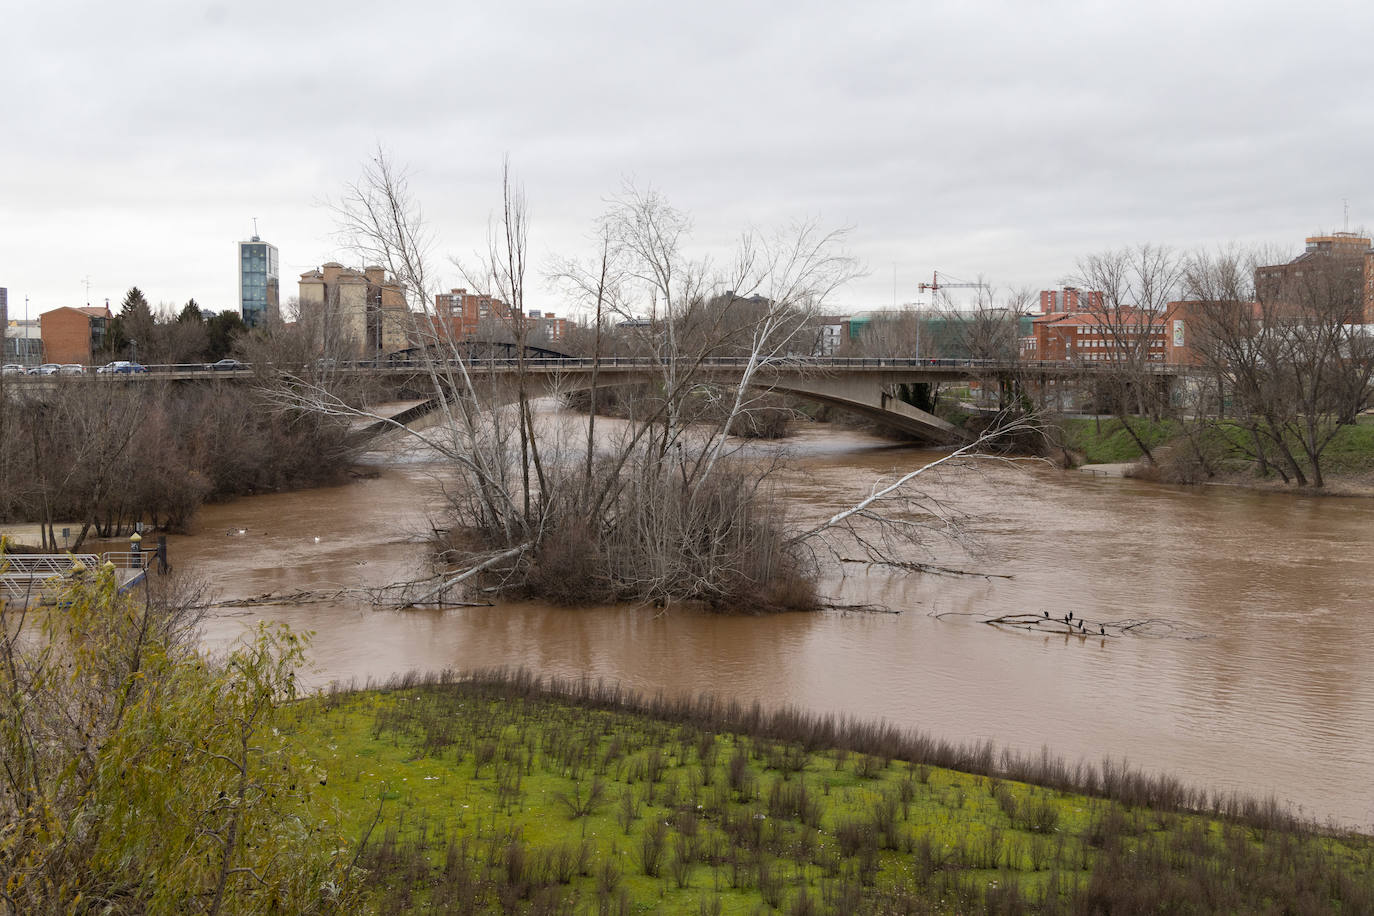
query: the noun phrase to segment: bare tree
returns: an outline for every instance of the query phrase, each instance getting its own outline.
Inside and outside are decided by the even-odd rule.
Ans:
[[[531,324],[525,310],[525,283],[529,225],[526,200],[522,186],[513,179],[508,158],[503,165],[502,182],[502,208],[499,218],[490,226],[487,251],[474,268],[454,261],[471,286],[506,303],[507,309],[505,315],[493,315],[491,320],[503,323],[507,334],[515,346],[516,372],[515,376],[520,460],[522,509],[527,520],[536,515],[533,501],[543,499],[549,488],[534,427],[530,388],[525,364]]]
[[[938,337],[939,348],[933,355],[969,359],[988,366],[980,376],[983,392],[996,392],[998,412],[1012,410],[1025,394],[1025,381],[1020,370],[1020,320],[1028,311],[1033,295],[1029,289],[1000,292],[984,286],[979,288],[976,301],[972,309],[957,309],[946,304],[939,312],[940,330]]]
[[[593,317],[589,354],[593,360],[590,382],[588,420],[583,463],[583,483],[584,499],[590,496],[595,452],[596,421],[598,409],[598,384],[605,337],[611,317],[627,314],[627,309],[621,297],[625,271],[614,247],[610,224],[603,220],[598,223],[595,239],[597,246],[596,255],[586,263],[570,258],[559,261],[550,273],[549,280],[574,302],[591,309]]]
[[[1093,330],[1105,344],[1094,353],[1100,392],[1149,465],[1156,463],[1150,443],[1140,432],[1138,417],[1159,417],[1168,405],[1165,391],[1153,367],[1163,364],[1168,303],[1174,298],[1183,275],[1183,261],[1171,248],[1150,243],[1088,255],[1078,261],[1074,274],[1065,282],[1082,288]]]
[[[1344,264],[1314,262],[1257,288],[1254,282],[1260,259],[1253,253],[1232,248],[1195,254],[1187,263],[1186,286],[1195,328],[1194,338],[1205,366],[1231,400],[1236,420],[1248,433],[1249,444],[1262,472],[1271,468],[1298,485],[1324,486],[1322,456],[1342,425],[1353,423],[1357,414],[1369,405],[1374,379],[1374,342],[1360,323],[1361,287]]]
[[[59,384],[55,390],[30,397],[22,414],[13,418],[24,446],[21,463],[9,469],[12,475],[5,484],[20,494],[20,511],[40,522],[42,547],[52,550],[61,549],[54,526],[58,520],[78,519],[82,524],[73,548],[80,546],[111,497],[123,494],[136,463],[135,440],[147,413],[149,398],[145,389],[130,390],[124,385]]]
[[[814,606],[814,550],[809,538],[789,539],[768,462],[734,460],[730,423],[756,408],[769,371],[793,353],[809,353],[808,316],[859,267],[843,250],[844,235],[806,222],[775,233],[746,232],[733,258],[719,266],[689,255],[690,221],[655,192],[626,186],[597,225],[596,253],[585,262],[563,262],[554,279],[596,312],[591,384],[598,387],[608,321],[648,315],[631,323],[632,349],[654,375],[642,399],[625,401],[625,416],[600,434],[593,416],[583,441],[572,446],[534,406],[541,395],[563,391],[559,377],[535,373],[520,354],[511,373],[496,373],[485,360],[471,358],[430,314],[417,317],[417,331],[426,337],[424,366],[438,422],[425,430],[391,425],[441,457],[451,472],[451,524],[442,554],[450,570],[409,591],[409,603],[439,600],[452,589],[480,581],[492,589],[570,602],[631,600],[657,604],[689,599],[715,607],[781,608]],[[350,195],[345,225],[366,235],[373,261],[401,266],[417,284],[430,274],[419,251],[389,251],[426,237],[405,184],[385,161],[372,164]],[[500,215],[493,222],[486,252],[462,268],[471,286],[509,303],[512,338],[525,341],[524,300],[528,227],[523,195],[506,167]],[[298,384],[278,396],[299,409],[385,421],[317,386]],[[737,358],[735,378],[726,385],[710,360],[722,354]]]

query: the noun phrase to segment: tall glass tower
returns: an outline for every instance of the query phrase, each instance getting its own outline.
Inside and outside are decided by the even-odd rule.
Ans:
[[[264,326],[269,319],[277,317],[279,313],[279,280],[278,251],[274,245],[262,241],[255,234],[250,241],[238,241],[239,259],[239,289],[241,316],[246,325],[251,328]]]

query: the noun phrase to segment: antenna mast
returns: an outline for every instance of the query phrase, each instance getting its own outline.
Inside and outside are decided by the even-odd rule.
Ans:
[[[259,241],[259,236],[257,222],[257,217],[251,217],[254,225],[253,236],[253,241]]]

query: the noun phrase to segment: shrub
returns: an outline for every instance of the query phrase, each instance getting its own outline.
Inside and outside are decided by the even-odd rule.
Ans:
[[[357,890],[323,809],[311,801],[309,787],[326,778],[298,760],[277,727],[281,707],[295,696],[294,668],[303,658],[303,642],[284,628],[259,627],[250,640],[216,664],[193,650],[195,597],[149,593],[141,603],[119,594],[112,567],[73,585],[62,597],[62,613],[48,616],[42,634],[30,634],[0,612],[0,758],[6,761],[0,780],[0,880],[8,903],[21,912],[64,912],[82,909],[87,901],[117,901],[120,912],[278,912],[316,909],[324,896],[346,908]]]

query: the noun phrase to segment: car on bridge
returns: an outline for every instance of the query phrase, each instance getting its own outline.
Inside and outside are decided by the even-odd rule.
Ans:
[[[224,358],[213,363],[207,364],[205,368],[216,371],[234,371],[248,368],[245,364],[233,358]]]
[[[28,375],[33,375],[44,376],[57,374],[60,368],[59,364],[43,364],[36,367],[30,368],[27,372]]]
[[[23,375],[27,373],[25,367],[19,364],[5,364],[0,369],[0,373],[6,376],[13,375]]]
[[[72,375],[84,375],[86,371],[85,367],[79,364],[64,364],[59,366],[57,374],[69,376]]]
[[[145,373],[149,370],[144,366],[130,361],[114,361],[96,369],[97,374],[124,374]]]

